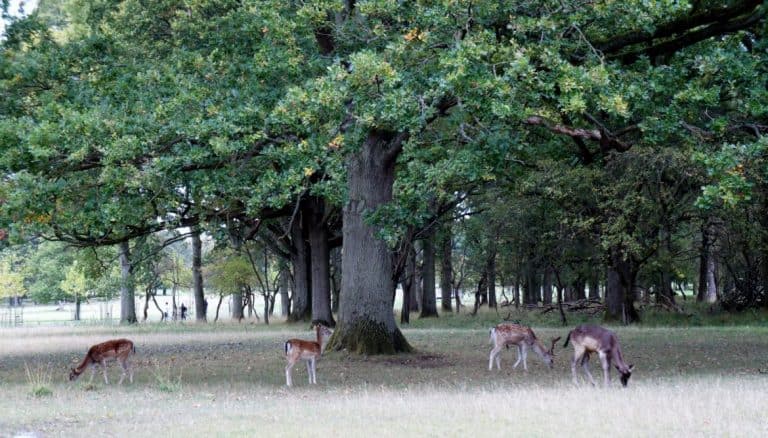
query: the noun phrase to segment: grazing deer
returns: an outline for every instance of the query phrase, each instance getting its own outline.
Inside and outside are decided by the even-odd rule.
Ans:
[[[553,365],[553,351],[555,344],[561,337],[558,337],[552,340],[551,348],[546,350],[534,333],[530,327],[511,323],[502,323],[490,329],[490,340],[494,347],[490,352],[489,363],[489,370],[492,370],[494,359],[498,370],[500,367],[500,355],[503,347],[513,345],[517,346],[518,354],[518,358],[512,368],[516,368],[522,360],[524,369],[527,370],[527,348],[532,348],[551,369]]]
[[[286,381],[288,387],[292,386],[291,370],[298,360],[306,360],[310,384],[316,384],[316,363],[324,350],[325,346],[333,331],[321,324],[317,324],[315,327],[317,341],[308,341],[297,339],[291,339],[285,342],[284,348],[288,363],[285,369]]]
[[[571,368],[574,383],[577,383],[576,365],[580,361],[584,371],[592,384],[597,384],[589,370],[588,364],[590,353],[597,353],[601,363],[604,375],[604,384],[607,388],[610,383],[610,367],[611,361],[620,373],[622,386],[626,387],[634,367],[625,363],[617,337],[615,333],[600,326],[588,325],[580,325],[569,333],[564,344],[565,348],[571,340],[574,348],[574,356],[571,362]]]
[[[133,373],[130,367],[128,360],[130,354],[136,352],[135,347],[133,342],[127,339],[116,339],[93,345],[88,351],[82,362],[75,368],[71,369],[69,380],[74,381],[90,366],[92,371],[89,383],[91,383],[95,374],[95,368],[100,365],[103,371],[105,384],[109,384],[106,366],[108,360],[115,360],[119,362],[123,370],[119,383],[121,385],[127,372],[128,373],[130,382],[133,383]]]

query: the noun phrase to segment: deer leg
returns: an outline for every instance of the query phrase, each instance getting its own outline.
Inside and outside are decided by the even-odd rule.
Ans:
[[[96,368],[97,364],[96,363],[92,363],[90,367],[91,369],[91,373],[89,381],[89,385],[92,384],[93,380],[94,377],[96,372]]]
[[[287,386],[291,388],[292,384],[291,371],[295,363],[296,362],[290,361],[289,362],[285,369],[286,381]]]
[[[316,373],[316,367],[317,359],[312,357],[311,362],[312,376],[313,384],[317,384]]]
[[[585,353],[581,361],[581,364],[583,368],[584,372],[590,381],[593,386],[597,385],[589,369],[589,361],[590,357],[589,353]]]
[[[522,355],[523,366],[525,371],[527,371],[527,353],[528,349],[527,348],[527,344],[523,343],[520,347],[520,348]]]
[[[502,350],[502,348],[498,346],[492,349],[489,356],[489,368],[488,366],[489,371],[493,369],[493,365],[495,359],[497,367],[499,370],[500,368],[500,359],[499,357]]]
[[[312,369],[312,359],[310,359],[306,361],[306,365],[308,374],[309,384],[312,384],[313,382]]]
[[[105,384],[109,385],[107,371],[106,361],[102,361],[101,366],[102,366],[105,382]]]
[[[577,385],[578,381],[576,368],[576,364],[581,360],[585,353],[585,349],[574,346],[574,355],[571,361],[572,380],[575,385]]]
[[[517,360],[513,366],[513,369],[517,367],[521,362],[523,357],[522,349],[520,345],[516,345],[517,351]]]
[[[604,386],[607,387],[610,385],[610,360],[605,352],[599,351],[598,353],[603,370],[604,376]]]
[[[125,377],[128,373],[128,368],[127,359],[120,360],[120,364],[123,370],[118,385],[121,385]],[[131,382],[132,382],[132,377],[130,378]]]

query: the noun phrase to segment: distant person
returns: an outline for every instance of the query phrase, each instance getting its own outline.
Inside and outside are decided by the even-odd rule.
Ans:
[[[162,320],[167,320],[169,316],[169,312],[168,309],[169,307],[168,302],[165,302],[165,309]]]
[[[183,302],[181,304],[180,310],[181,308],[181,320],[186,320],[186,318],[187,308]]]

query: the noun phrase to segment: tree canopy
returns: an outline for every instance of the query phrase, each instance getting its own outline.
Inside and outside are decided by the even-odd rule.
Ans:
[[[495,225],[491,242],[532,242],[513,264],[534,271],[568,268],[572,278],[583,278],[595,262],[605,274],[607,316],[635,321],[634,290],[641,279],[681,258],[681,248],[696,245],[689,236],[698,225],[720,217],[723,237],[748,236],[750,255],[729,268],[735,280],[754,273],[751,289],[768,286],[768,223],[757,212],[767,204],[765,155],[768,120],[766,4],[756,0],[655,2],[637,1],[356,1],[91,1],[71,0],[59,9],[48,8],[9,25],[0,51],[0,167],[2,171],[0,226],[17,242],[36,235],[82,247],[118,244],[162,230],[193,226],[249,240],[268,222],[296,225],[311,199],[323,199],[326,213],[343,211],[341,222],[324,213],[312,224],[344,239],[339,327],[329,346],[365,352],[408,350],[394,322],[391,299],[399,270],[394,251],[471,200],[473,215],[486,211]],[[737,254],[739,243],[720,246]]]

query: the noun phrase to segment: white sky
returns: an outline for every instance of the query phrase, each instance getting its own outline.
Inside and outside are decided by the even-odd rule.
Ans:
[[[12,15],[16,16],[20,16],[19,9],[20,3],[23,4],[23,9],[26,15],[28,14],[36,8],[39,0],[10,0],[10,4],[9,11]],[[0,18],[0,34],[4,33],[5,26],[5,22]]]

